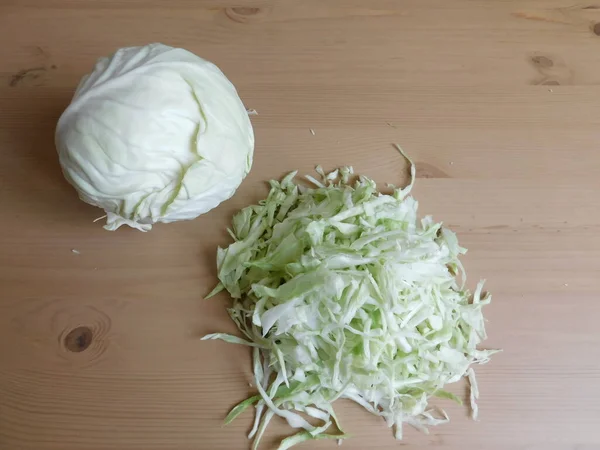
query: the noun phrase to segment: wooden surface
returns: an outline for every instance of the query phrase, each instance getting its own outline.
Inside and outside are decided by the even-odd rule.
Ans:
[[[91,449],[244,449],[251,418],[249,412],[226,428],[220,426],[228,408],[251,392],[249,351],[223,343],[199,341],[203,333],[233,329],[225,313],[226,298],[203,302],[201,297],[215,284],[215,246],[229,242],[224,230],[233,211],[266,195],[264,180],[296,168],[308,172],[317,162],[328,168],[349,164],[380,182],[403,182],[405,166],[389,143],[399,142],[419,164],[415,193],[423,210],[450,225],[470,252],[464,259],[472,285],[484,276],[495,299],[487,309],[489,346],[505,348],[488,366],[479,367],[481,422],[470,422],[465,409],[447,405],[453,421],[426,436],[407,429],[405,442],[397,443],[383,423],[352,404],[339,403],[340,417],[354,436],[343,449],[454,449],[585,450],[600,449],[600,208],[600,25],[600,1],[424,0],[298,0],[231,2],[191,0],[3,0],[0,4],[0,384],[0,449]],[[157,226],[147,235],[127,228],[108,233],[93,221],[100,211],[82,203],[61,177],[53,143],[53,130],[78,81],[97,59],[119,47],[155,41],[183,46],[218,64],[237,86],[245,103],[260,114],[252,118],[257,140],[254,170],[233,199],[193,222]],[[277,421],[267,436],[264,449],[289,430]],[[319,442],[302,448],[334,449],[333,442]]]

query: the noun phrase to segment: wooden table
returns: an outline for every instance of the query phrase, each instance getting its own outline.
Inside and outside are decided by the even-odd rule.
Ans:
[[[600,207],[600,3],[559,0],[375,0],[301,0],[223,2],[214,0],[4,0],[0,5],[0,333],[0,448],[8,450],[78,449],[245,449],[250,413],[225,428],[220,425],[229,408],[250,393],[250,357],[246,348],[198,340],[204,333],[234,329],[225,312],[226,299],[201,300],[215,283],[215,248],[229,241],[224,231],[234,211],[265,196],[265,180],[296,168],[308,173],[317,162],[328,168],[349,164],[380,182],[405,182],[405,164],[389,144],[399,142],[417,162],[419,178],[414,192],[423,211],[445,221],[470,251],[464,259],[471,285],[484,276],[495,299],[487,309],[489,346],[505,349],[489,365],[479,367],[481,422],[470,422],[465,408],[446,404],[453,422],[431,430],[429,437],[410,430],[399,444],[384,424],[355,405],[339,403],[340,417],[354,436],[343,449],[439,448],[450,449],[590,450],[600,448]],[[183,46],[218,64],[236,85],[246,105],[260,113],[252,118],[257,142],[253,171],[233,199],[195,221],[157,226],[147,235],[127,228],[108,233],[93,221],[101,211],[80,202],[61,176],[53,143],[54,126],[79,80],[97,58],[121,47],[155,41]],[[264,448],[269,448],[289,430],[278,421],[269,431]],[[336,449],[334,442],[319,442],[303,448]]]

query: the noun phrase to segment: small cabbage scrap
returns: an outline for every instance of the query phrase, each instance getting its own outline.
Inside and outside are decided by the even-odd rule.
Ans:
[[[225,288],[235,301],[228,313],[246,338],[220,333],[207,335],[202,339],[217,339],[253,347],[254,382],[259,393],[235,406],[225,420],[229,423],[253,404],[256,409],[254,425],[249,435],[256,449],[270,420],[277,414],[300,432],[282,441],[279,450],[313,439],[346,439],[331,405],[337,398],[351,399],[395,428],[395,438],[401,439],[404,422],[427,433],[427,427],[450,421],[444,410],[427,406],[430,396],[462,401],[443,387],[466,376],[470,382],[472,417],[476,419],[478,390],[471,364],[488,362],[495,350],[480,350],[476,346],[486,338],[482,309],[492,298],[483,292],[483,280],[472,294],[464,288],[465,273],[458,257],[467,251],[459,245],[455,234],[429,217],[417,220],[417,201],[408,195],[414,182],[414,166],[411,161],[411,184],[386,196],[378,192],[374,181],[361,175],[352,185],[353,168],[346,166],[327,174],[318,166],[319,180],[306,176],[317,187],[309,188],[293,183],[297,172],[290,173],[280,182],[271,180],[268,198],[235,214],[230,232],[235,242],[225,249],[219,248],[217,259],[219,283],[210,296]],[[307,422],[306,416],[316,419],[318,426]],[[457,282],[459,272],[463,281]]]

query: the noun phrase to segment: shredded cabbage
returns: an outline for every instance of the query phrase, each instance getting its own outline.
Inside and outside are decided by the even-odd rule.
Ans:
[[[230,233],[235,242],[225,249],[219,248],[217,259],[219,283],[209,297],[225,288],[235,301],[228,313],[246,338],[220,333],[207,335],[202,339],[217,339],[253,347],[254,379],[258,393],[234,407],[224,422],[229,423],[253,404],[257,410],[250,436],[255,450],[272,416],[280,416],[300,432],[282,441],[281,450],[310,439],[346,439],[331,404],[340,397],[352,400],[394,427],[396,439],[401,439],[404,422],[420,430],[449,421],[447,414],[438,407],[428,407],[430,397],[461,400],[443,387],[466,376],[470,382],[472,417],[477,418],[477,385],[471,363],[486,363],[495,351],[476,348],[486,336],[482,308],[492,297],[483,291],[483,280],[478,283],[473,295],[464,287],[465,273],[458,256],[465,253],[454,233],[428,217],[417,220],[417,202],[409,195],[414,182],[415,167],[410,159],[412,181],[405,189],[394,189],[392,196],[379,193],[374,181],[362,175],[352,184],[353,169],[345,166],[327,174],[318,166],[319,179],[305,177],[317,187],[310,188],[294,183],[296,171],[279,181],[271,181],[269,197],[236,213]],[[308,416],[316,420],[317,426],[307,422]]]

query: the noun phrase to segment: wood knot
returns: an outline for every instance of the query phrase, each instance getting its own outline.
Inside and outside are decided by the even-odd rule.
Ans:
[[[38,85],[41,83],[35,82],[48,70],[44,67],[33,67],[35,68],[24,69],[19,71],[12,75],[8,83],[10,87],[15,87],[21,84],[29,84]]]
[[[259,20],[266,14],[267,10],[263,8],[253,7],[230,7],[225,9],[225,13],[228,18],[236,22],[241,23],[247,23],[251,21]]]
[[[259,13],[260,12],[260,8],[252,7],[233,7],[235,8],[231,8],[232,12],[233,12],[240,15],[249,16],[255,15]]]
[[[85,326],[80,326],[70,331],[65,337],[63,342],[65,347],[68,351],[77,353],[85,350],[89,347],[92,342],[93,338],[93,334],[90,328]]]
[[[532,84],[537,85],[568,85],[572,83],[573,78],[573,74],[571,70],[559,55],[555,55],[543,54],[539,52],[534,52],[536,53],[528,55],[528,60],[538,74],[535,79],[532,80]]]
[[[111,318],[105,312],[90,305],[71,305],[67,307],[57,307],[54,315],[53,322],[58,329],[62,330],[59,335],[58,342],[60,346],[59,356],[70,363],[79,366],[93,366],[103,359],[110,346],[113,339],[111,332]]]
[[[549,58],[545,56],[541,55],[536,55],[531,57],[531,60],[534,65],[540,68],[549,68],[553,66],[554,62]]]
[[[600,36],[600,22],[593,25],[592,30],[595,35]]]

